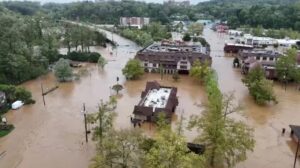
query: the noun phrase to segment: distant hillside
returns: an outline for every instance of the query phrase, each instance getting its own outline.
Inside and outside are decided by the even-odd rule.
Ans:
[[[233,3],[237,5],[243,5],[250,6],[263,4],[276,5],[285,5],[292,4],[298,2],[300,2],[299,0],[210,0],[210,1],[199,3],[200,4],[220,4]]]
[[[265,28],[269,28],[280,29],[280,28],[293,29],[299,31],[300,29],[300,0],[210,0],[212,1],[196,4],[195,8],[202,13],[205,17],[224,20],[228,21],[229,25],[233,28],[239,27],[243,25],[254,27],[261,26]]]

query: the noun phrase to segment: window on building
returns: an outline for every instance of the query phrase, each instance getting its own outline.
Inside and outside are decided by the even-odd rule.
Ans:
[[[153,63],[153,67],[156,67],[156,63]]]
[[[185,66],[181,65],[180,68],[181,69],[187,69],[187,66]]]
[[[181,64],[187,64],[187,61],[181,61]]]
[[[256,60],[260,60],[260,57],[258,56],[256,56]]]
[[[267,60],[267,57],[263,57],[263,60]]]
[[[269,60],[272,61],[275,59],[272,57],[270,57]]]
[[[147,67],[148,65],[148,63],[144,63],[144,66]]]

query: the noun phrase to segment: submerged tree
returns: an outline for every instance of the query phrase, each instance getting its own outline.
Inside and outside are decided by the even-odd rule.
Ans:
[[[140,61],[136,59],[130,59],[122,70],[123,74],[127,79],[132,80],[138,79],[138,78],[144,74],[144,70],[142,66]]]
[[[206,78],[205,85],[208,96],[208,102],[205,110],[202,116],[192,116],[189,123],[189,128],[196,128],[200,133],[195,140],[195,142],[205,145],[205,152],[206,164],[211,167],[226,167],[231,168],[235,166],[238,162],[246,160],[248,151],[252,151],[254,147],[255,142],[253,138],[253,130],[240,121],[236,121],[226,116],[234,112],[239,111],[240,107],[234,105],[232,96],[225,96],[220,92],[216,78],[214,73],[210,72]]]
[[[180,78],[178,71],[176,71],[172,76],[173,79],[176,83]]]
[[[187,42],[190,41],[191,41],[191,37],[189,33],[185,33],[182,40]]]
[[[276,97],[273,90],[272,82],[266,79],[265,77],[264,70],[259,66],[258,66],[253,69],[249,71],[249,72],[243,80],[242,80],[245,85],[247,86],[250,93],[253,98],[254,98],[255,102],[261,105],[271,101],[277,102]]]
[[[280,81],[285,82],[293,80],[297,79],[296,78],[297,73],[296,71],[298,70],[297,65],[297,50],[295,49],[290,49],[286,52],[288,53],[284,56],[280,57],[276,63],[276,70],[278,77]]]
[[[169,167],[176,168],[201,168],[203,164],[203,157],[200,156],[192,152],[187,148],[187,144],[185,139],[183,136],[172,131],[170,125],[166,123],[164,115],[159,115],[157,125],[157,133],[152,142],[151,140],[149,149],[145,151],[146,155],[145,156],[145,167],[152,168],[171,168]]]
[[[98,60],[98,66],[102,68],[103,70],[106,64],[107,64],[107,60],[102,56],[100,56]]]
[[[119,91],[121,91],[123,88],[124,87],[120,84],[116,84],[112,86],[112,89],[116,91],[118,95]]]
[[[90,168],[119,168],[117,167],[124,168],[141,167],[141,157],[144,155],[142,150],[140,148],[140,143],[143,138],[140,132],[135,130],[122,130],[118,131],[109,131],[102,141],[101,145],[98,143],[97,149],[97,153],[96,157],[92,161],[92,165],[91,163]]]
[[[204,81],[205,78],[210,71],[210,69],[207,62],[203,64],[198,60],[196,60],[193,64],[192,68],[191,68],[189,73],[191,77],[195,78],[196,80],[200,82]]]
[[[73,75],[72,68],[71,68],[68,60],[61,58],[55,65],[54,69],[54,73],[58,80],[58,81],[63,82],[67,82],[65,81],[71,80],[71,79]]]
[[[95,140],[99,140],[100,145],[101,144],[104,136],[106,136],[107,133],[113,129],[113,120],[116,115],[117,114],[113,111],[116,109],[117,103],[115,97],[110,97],[110,100],[104,103],[102,99],[98,107],[98,112],[91,114],[88,115],[88,122],[94,124],[96,124],[96,127],[94,129],[94,134],[93,139]]]

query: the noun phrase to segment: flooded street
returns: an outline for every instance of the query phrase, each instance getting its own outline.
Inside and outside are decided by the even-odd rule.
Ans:
[[[97,105],[101,99],[106,100],[112,94],[116,94],[109,88],[116,83],[116,78],[120,76],[120,82],[124,87],[118,98],[118,105],[116,111],[118,115],[115,121],[115,125],[117,129],[131,128],[130,119],[134,106],[139,102],[141,93],[145,88],[146,82],[150,80],[156,80],[163,85],[174,86],[178,88],[179,105],[173,118],[176,122],[181,115],[187,120],[191,114],[200,114],[203,109],[202,103],[207,99],[203,87],[187,76],[181,76],[180,82],[173,82],[172,76],[164,75],[162,81],[159,74],[145,74],[141,80],[131,81],[126,81],[121,71],[129,58],[133,58],[135,54],[140,48],[130,41],[113,34],[114,39],[119,45],[116,49],[96,47],[90,49],[100,53],[109,61],[103,71],[93,64],[85,64],[91,74],[84,76],[77,82],[59,84],[59,89],[45,96],[46,106],[44,107],[41,94],[41,83],[48,89],[57,84],[52,72],[35,80],[21,84],[31,91],[37,104],[25,106],[16,111],[11,111],[6,114],[7,120],[15,125],[15,130],[7,136],[0,139],[0,168],[86,168],[95,152],[95,147],[91,141],[87,145],[85,142],[83,116],[81,112],[82,104],[86,104],[87,112],[91,113],[97,111]],[[211,55],[213,59],[213,68],[217,71],[218,75],[220,88],[224,93],[234,91],[237,101],[241,102],[244,107],[243,113],[231,115],[244,121],[255,129],[256,146],[252,154],[250,152],[246,161],[238,165],[239,168],[279,168],[292,167],[296,144],[289,138],[289,131],[282,137],[281,132],[282,127],[288,129],[288,124],[299,124],[300,113],[296,110],[300,108],[300,92],[289,86],[286,92],[281,85],[276,85],[275,89],[279,104],[263,107],[257,106],[249,96],[248,91],[241,81],[242,77],[239,70],[232,68],[233,57],[225,57],[223,52],[224,42],[228,37],[219,35],[206,28],[203,35],[211,45]],[[195,137],[195,132],[185,131],[184,133],[189,141]],[[142,128],[151,135],[154,131],[152,126],[146,124]],[[109,55],[112,50],[113,54]]]
[[[228,36],[217,34],[208,29],[205,29],[204,36],[211,45],[211,55],[213,58],[213,68],[217,71],[219,84],[220,88],[223,93],[234,92],[237,101],[243,105],[243,111],[239,114],[232,114],[231,116],[244,121],[255,129],[254,135],[256,141],[256,145],[253,153],[249,153],[248,158],[245,162],[240,163],[237,167],[242,168],[250,168],[254,167],[261,168],[284,168],[293,166],[295,150],[296,150],[296,143],[292,141],[289,135],[290,131],[289,124],[300,124],[299,117],[300,119],[300,113],[298,110],[300,107],[300,92],[290,85],[285,92],[283,87],[279,84],[275,84],[275,88],[274,88],[279,104],[275,105],[261,106],[256,105],[253,100],[249,95],[248,90],[241,81],[242,76],[239,70],[232,68],[233,58],[224,56],[223,48],[225,41],[229,40]],[[287,131],[283,137],[281,134],[282,128],[286,128]],[[299,159],[296,166],[300,166]]]

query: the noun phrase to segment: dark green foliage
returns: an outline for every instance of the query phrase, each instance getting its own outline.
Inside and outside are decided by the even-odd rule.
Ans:
[[[17,87],[12,85],[8,85],[0,84],[0,91],[3,91],[6,95],[7,101],[9,104],[14,102],[18,100],[20,100],[24,102],[26,104],[30,104],[35,103],[35,102],[32,98],[31,92],[27,91],[27,90],[21,87]]]
[[[274,94],[272,83],[272,82],[267,80],[265,77],[264,71],[261,67],[257,66],[249,72],[243,80],[242,80],[248,88],[249,90],[249,92],[254,99],[256,103],[262,105],[268,102],[272,101],[277,102],[276,97]]]
[[[39,2],[27,1],[5,1],[1,3],[1,4],[10,10],[14,11],[15,12],[19,13],[23,15],[32,15],[36,13],[41,7]]]
[[[118,95],[119,91],[121,91],[123,88],[123,86],[119,84],[116,84],[112,86],[112,89],[116,91]]]
[[[205,38],[201,37],[193,37],[193,42],[200,42],[202,46],[209,47],[210,47],[210,45],[206,40]]]
[[[9,124],[5,125],[1,125],[0,123],[0,138],[5,136],[11,132],[14,128],[14,126]]]
[[[95,52],[81,52],[73,51],[71,52],[66,55],[61,55],[58,57],[68,59],[74,61],[86,62],[97,63],[99,59],[102,56],[99,53]]]
[[[48,69],[48,64],[56,60],[57,58],[57,53],[56,37],[50,28],[54,25],[48,19],[41,16],[37,16],[26,18],[21,17],[15,15],[11,13],[0,13],[0,23],[1,27],[0,34],[1,39],[0,46],[0,83],[9,84],[18,84],[23,82],[37,77],[42,74],[46,73]]]
[[[190,41],[191,41],[191,37],[189,33],[185,33],[182,40],[187,42]]]

